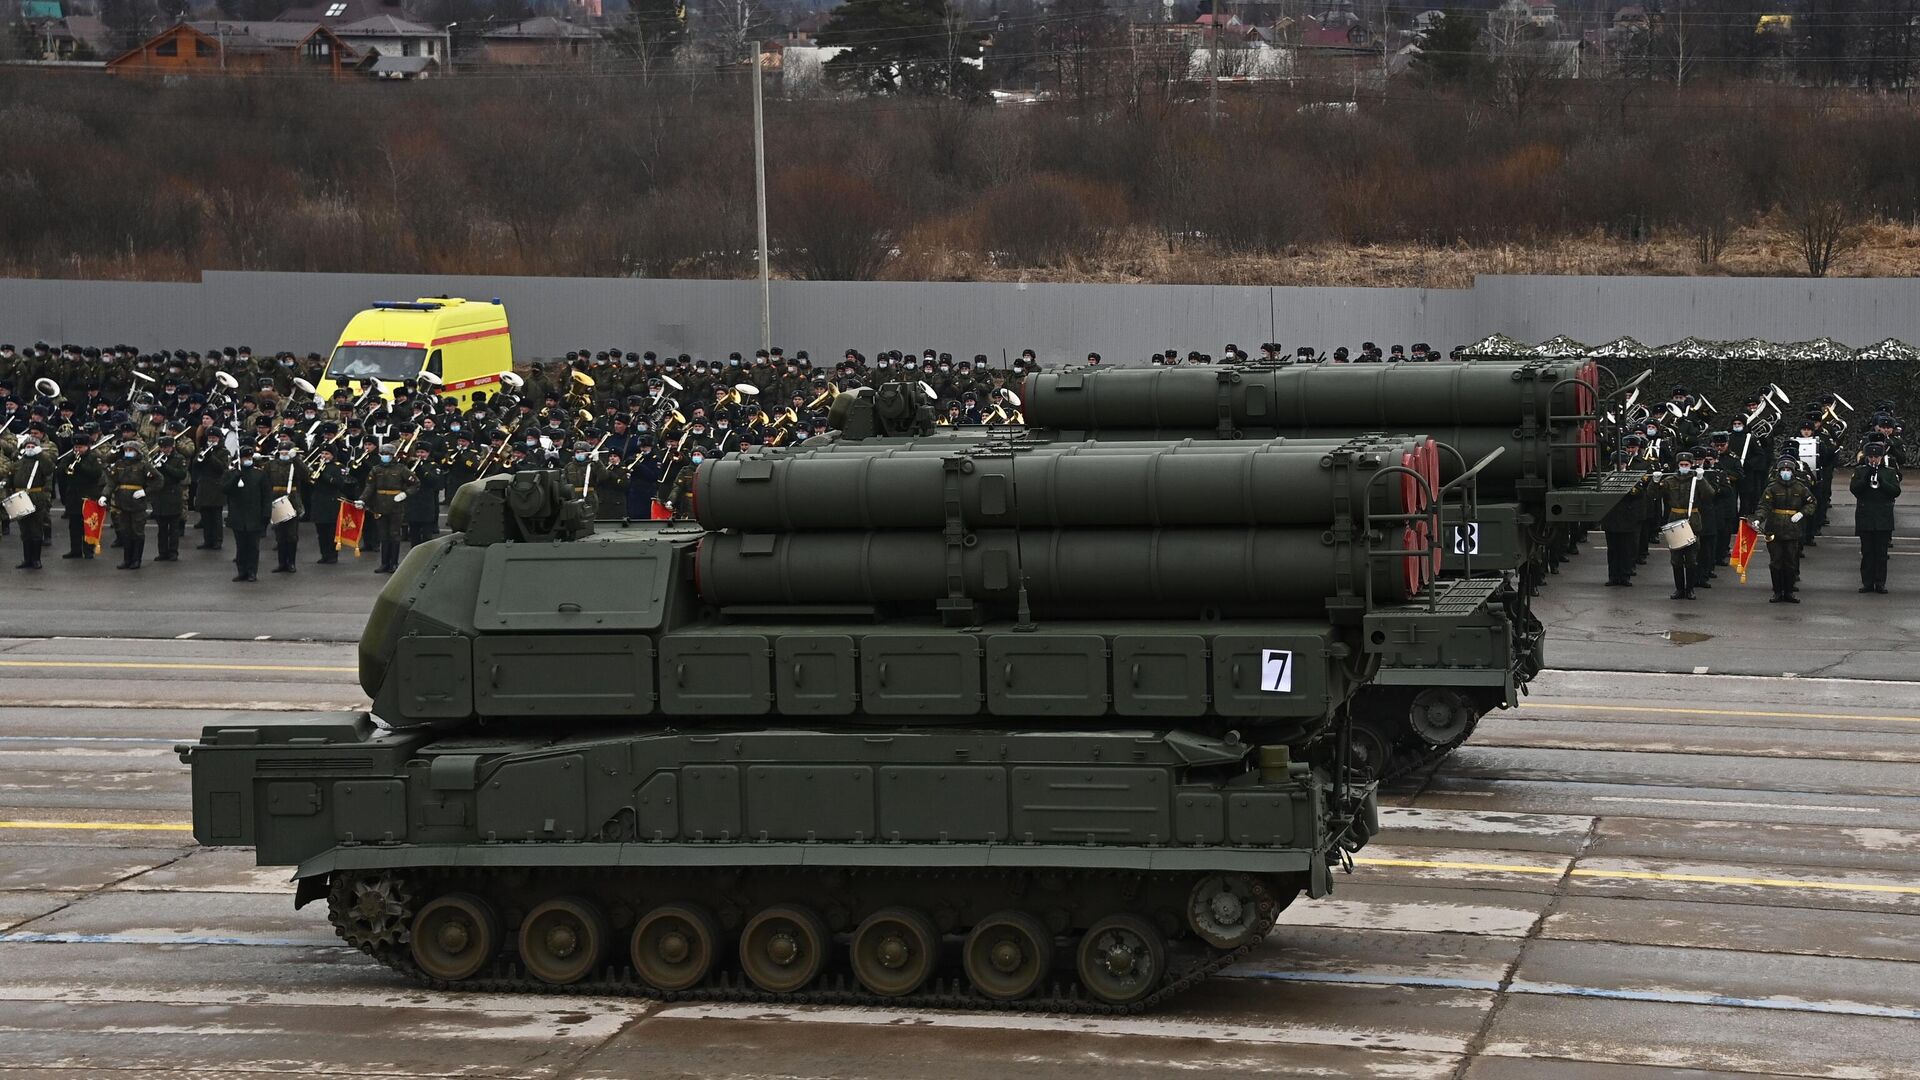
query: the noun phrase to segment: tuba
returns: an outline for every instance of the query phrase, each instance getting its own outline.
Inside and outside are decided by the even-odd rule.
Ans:
[[[43,377],[37,379],[34,385],[36,392],[50,400],[60,398],[62,390],[59,383],[51,378]]]

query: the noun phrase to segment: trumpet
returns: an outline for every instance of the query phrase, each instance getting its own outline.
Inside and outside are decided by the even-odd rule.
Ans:
[[[352,411],[357,411],[365,405],[370,397],[378,397],[383,394],[384,386],[379,378],[368,378],[364,391],[351,407]]]
[[[137,370],[130,372],[132,379],[126,397],[130,407],[143,411],[151,405],[153,399],[151,391],[141,389],[141,382],[151,385],[156,381],[153,376]]]
[[[311,452],[301,459],[307,470],[311,473],[318,467],[318,457],[321,452],[328,449],[341,440],[344,436],[336,434],[335,436],[323,442],[314,448]]]

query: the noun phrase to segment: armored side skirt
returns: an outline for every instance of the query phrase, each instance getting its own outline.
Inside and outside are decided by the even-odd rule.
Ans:
[[[561,740],[435,741],[430,735],[387,733],[362,714],[277,718],[207,727],[199,743],[178,748],[193,772],[195,838],[205,845],[253,846],[262,865],[299,865],[302,878],[340,871],[418,867],[989,867],[1296,874],[1311,896],[1328,889],[1327,869],[1339,846],[1358,847],[1373,830],[1371,789],[1337,787],[1320,771],[1289,760],[1286,751],[1179,732],[1115,731],[1033,733],[946,729],[911,733],[727,730],[598,735]]]

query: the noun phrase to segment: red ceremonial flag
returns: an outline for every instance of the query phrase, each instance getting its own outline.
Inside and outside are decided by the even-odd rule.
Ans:
[[[1757,546],[1759,537],[1757,532],[1748,520],[1742,517],[1730,552],[1729,565],[1738,570],[1742,584],[1746,581],[1749,562]]]
[[[97,499],[84,499],[82,505],[83,541],[94,549],[96,555],[101,547],[102,530],[107,514],[105,507]]]
[[[355,558],[359,557],[365,522],[365,510],[343,501],[340,505],[336,528],[336,544],[340,547],[350,547],[354,550]]]
[[[673,514],[656,499],[651,501],[650,512],[651,520],[658,521],[671,520]]]

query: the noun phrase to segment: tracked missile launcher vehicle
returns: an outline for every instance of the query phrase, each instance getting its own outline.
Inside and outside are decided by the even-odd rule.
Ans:
[[[1436,449],[1422,439],[1373,437],[1315,444],[1240,442],[1211,447],[854,454],[828,446],[706,462],[694,486],[699,521],[596,533],[557,474],[529,472],[468,485],[454,501],[451,535],[415,548],[379,597],[360,645],[360,677],[373,713],[249,718],[212,726],[180,753],[192,770],[195,835],[203,844],[253,846],[261,864],[295,866],[297,904],[323,900],[342,939],[428,986],[530,991],[562,988],[680,998],[1124,1011],[1151,1007],[1245,954],[1295,897],[1327,895],[1335,869],[1375,831],[1374,788],[1352,764],[1351,702],[1382,680],[1426,688],[1438,712],[1513,693],[1526,647],[1490,581],[1436,579]],[[908,391],[893,385],[843,421],[883,439]]]

